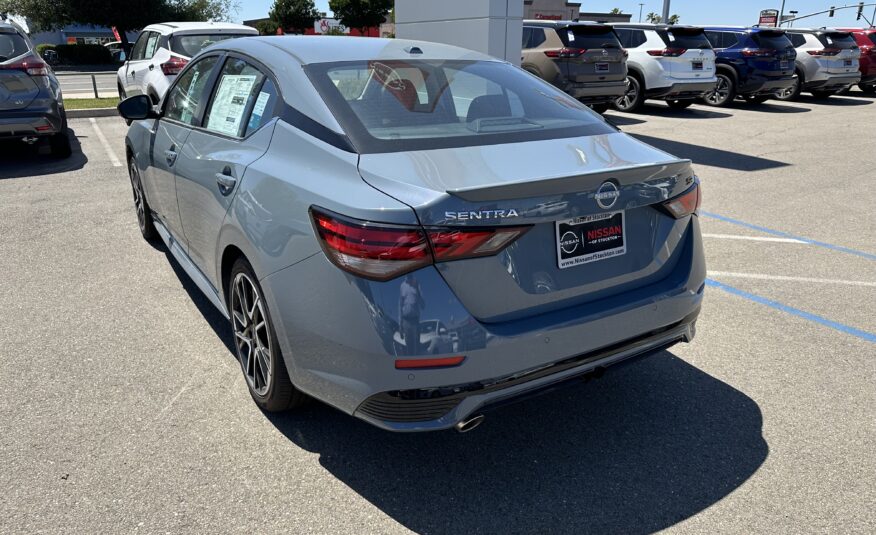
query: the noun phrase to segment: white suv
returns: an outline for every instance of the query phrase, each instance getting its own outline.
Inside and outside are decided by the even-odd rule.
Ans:
[[[672,108],[685,108],[691,105],[696,99],[713,90],[717,83],[715,61],[715,54],[709,41],[705,37],[703,28],[688,26],[620,23],[612,25],[622,44],[629,54],[628,61],[627,93],[616,101],[615,106],[622,111],[635,111],[641,107],[646,99],[663,99]]]
[[[191,57],[215,42],[238,37],[258,35],[258,30],[248,26],[225,23],[199,22],[170,22],[150,25],[143,29],[134,45],[129,58],[117,73],[119,94],[121,99],[140,94],[147,94],[157,105],[169,86]]]
[[[796,49],[796,68],[797,80],[795,85],[777,94],[779,100],[797,100],[801,91],[807,91],[817,98],[826,98],[858,83],[862,77],[859,68],[860,49],[854,37],[848,32],[828,28],[814,29],[791,28],[787,30],[787,35]]]

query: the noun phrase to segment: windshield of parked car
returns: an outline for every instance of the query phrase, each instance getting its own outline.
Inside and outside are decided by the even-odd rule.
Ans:
[[[784,32],[764,31],[760,31],[758,32],[752,32],[751,35],[752,39],[757,43],[760,48],[767,49],[783,50],[787,48],[795,48],[791,41]]]
[[[826,33],[818,36],[820,42],[826,47],[838,49],[851,49],[858,48],[855,39],[848,33]]]
[[[694,29],[679,29],[666,30],[658,32],[666,45],[671,48],[694,49],[703,49],[705,50],[712,49],[712,45],[706,37],[703,29],[696,28]]]
[[[26,40],[16,33],[10,32],[0,32],[0,62],[28,53],[29,49]]]
[[[171,50],[176,53],[189,57],[193,57],[203,49],[217,42],[235,38],[244,37],[249,36],[245,34],[216,33],[214,34],[197,34],[173,35],[170,42]]]
[[[563,30],[559,30],[560,37],[566,46],[583,49],[621,48],[620,42],[612,28],[606,26],[588,25],[581,25],[577,26],[570,26]]]
[[[573,98],[516,67],[496,61],[375,60],[316,64],[307,65],[306,71],[358,151],[364,153],[408,151],[553,139],[608,133],[616,131],[601,118]]]

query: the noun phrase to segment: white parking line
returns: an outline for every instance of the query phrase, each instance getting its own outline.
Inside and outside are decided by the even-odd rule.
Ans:
[[[108,157],[114,167],[119,167],[123,166],[101,130],[96,121],[95,118],[88,118],[93,127],[98,138],[103,146]]]
[[[720,271],[708,271],[708,276],[718,278],[722,277],[780,281],[801,282],[825,284],[837,284],[855,286],[872,287],[876,287],[876,282],[835,279],[814,278],[773,275],[754,273],[726,272]]]
[[[705,238],[726,239],[755,241],[768,242],[784,243],[807,244],[805,241],[791,238],[768,237],[722,234],[714,234],[704,233],[701,235]]]

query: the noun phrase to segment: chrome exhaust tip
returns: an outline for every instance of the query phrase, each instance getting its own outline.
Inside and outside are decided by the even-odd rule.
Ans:
[[[21,138],[21,141],[29,145],[31,145],[38,141],[38,138],[34,136],[26,136]]]
[[[467,418],[457,423],[455,426],[456,431],[460,433],[465,433],[471,431],[480,425],[484,421],[485,417],[482,413],[474,416]]]

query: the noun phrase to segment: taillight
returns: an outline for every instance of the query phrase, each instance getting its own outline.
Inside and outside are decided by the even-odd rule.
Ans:
[[[777,51],[773,49],[743,49],[741,52],[743,56],[748,57],[770,57],[775,56]]]
[[[465,356],[455,356],[453,357],[416,359],[397,359],[395,362],[395,369],[423,369],[449,367],[457,366],[465,360]]]
[[[648,50],[647,53],[652,56],[659,57],[676,57],[680,56],[688,50],[684,48],[666,48],[661,50]]]
[[[677,219],[696,213],[701,203],[702,198],[700,190],[699,181],[696,181],[693,186],[680,195],[662,203],[662,207]]]
[[[570,48],[566,47],[561,49],[549,50],[545,51],[544,54],[549,57],[554,58],[566,58],[577,57],[582,55],[588,51],[586,49],[576,48]]]
[[[17,62],[9,64],[0,65],[0,69],[7,70],[17,70],[25,72],[31,76],[49,76],[49,69],[46,63],[39,59],[35,58],[28,58]]]
[[[838,55],[841,51],[841,49],[833,48],[826,48],[821,50],[807,50],[808,54],[815,56],[834,56]]]
[[[185,67],[189,60],[176,56],[171,56],[171,58],[166,62],[160,64],[162,71],[165,75],[177,75]]]
[[[428,227],[394,225],[357,220],[311,208],[311,214],[316,231],[326,256],[337,266],[344,270],[369,279],[385,281],[436,262],[443,262],[496,254],[525,233],[531,227],[499,227],[488,229],[478,228]]]

